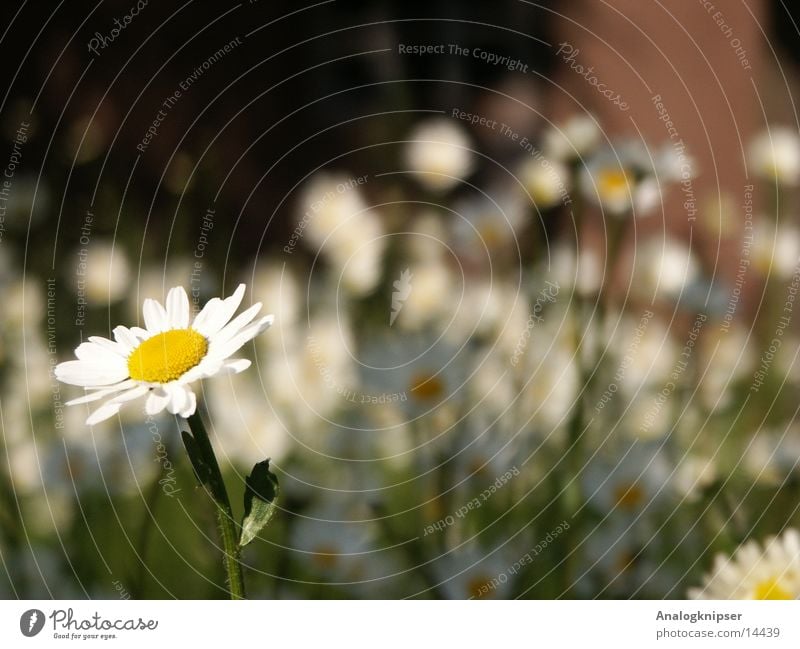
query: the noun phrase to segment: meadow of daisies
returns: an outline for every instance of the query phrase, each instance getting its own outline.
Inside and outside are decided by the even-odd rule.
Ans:
[[[311,173],[287,202],[292,227],[251,259],[223,253],[230,242],[213,237],[225,214],[206,213],[186,250],[160,257],[94,229],[90,214],[54,276],[21,271],[14,255],[2,255],[2,326],[0,592],[4,597],[109,598],[221,598],[240,576],[250,598],[797,598],[800,594],[798,387],[800,383],[794,301],[800,281],[800,234],[784,204],[762,214],[746,205],[697,206],[692,231],[713,237],[723,209],[745,214],[735,281],[721,280],[690,240],[638,227],[670,200],[689,192],[698,173],[690,152],[667,144],[608,139],[592,117],[581,115],[550,126],[500,166],[481,154],[462,115],[422,118],[405,131],[398,170],[384,173],[338,164]],[[800,138],[793,131],[774,127],[747,144],[755,190],[786,197],[800,179]],[[15,194],[18,210],[45,210],[54,199],[21,176]],[[745,287],[758,289],[755,314],[744,303]],[[230,502],[215,514],[223,482]]]

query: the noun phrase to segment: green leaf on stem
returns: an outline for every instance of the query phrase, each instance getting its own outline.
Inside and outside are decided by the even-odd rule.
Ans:
[[[193,436],[188,432],[182,430],[181,435],[194,472],[197,479],[200,484],[206,486],[210,486],[213,474],[213,470],[204,459]]]
[[[250,543],[269,522],[277,509],[276,503],[279,492],[278,478],[269,469],[269,459],[255,464],[251,474],[246,479],[246,488],[244,498],[244,504],[245,512],[241,530],[240,545],[242,547]]]

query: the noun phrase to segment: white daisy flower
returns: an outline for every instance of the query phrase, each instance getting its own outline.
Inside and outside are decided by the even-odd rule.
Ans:
[[[446,325],[452,316],[452,309],[456,304],[460,291],[451,290],[457,286],[460,278],[454,275],[450,267],[438,261],[411,267],[410,291],[397,314],[395,324],[405,330],[419,330],[432,323]]]
[[[643,297],[656,295],[666,298],[676,298],[701,277],[701,268],[692,250],[683,242],[670,237],[661,239],[655,238],[648,240],[641,244],[636,255],[634,272],[638,281],[637,289]]]
[[[543,146],[547,155],[555,160],[566,161],[582,158],[593,150],[599,142],[602,134],[596,120],[588,115],[575,115],[559,126],[550,129],[543,134]]]
[[[124,249],[120,246],[108,241],[96,242],[89,250],[84,275],[79,276],[75,286],[79,291],[84,293],[92,305],[106,305],[117,301],[125,296],[130,285],[130,266]]]
[[[241,372],[251,365],[248,359],[230,359],[243,345],[267,329],[274,322],[271,314],[254,320],[262,307],[258,302],[231,320],[244,297],[245,285],[241,283],[231,297],[211,299],[190,323],[190,310],[188,296],[182,287],[172,288],[167,295],[166,308],[158,301],[151,299],[144,300],[143,311],[146,328],[118,326],[114,330],[114,341],[94,335],[74,351],[78,359],[61,363],[55,368],[55,375],[61,382],[84,387],[90,392],[85,396],[69,401],[68,406],[108,399],[105,403],[88,417],[87,424],[93,425],[115,415],[126,402],[146,395],[145,412],[154,415],[164,410],[187,418],[196,411],[196,396],[189,384],[220,373]]]
[[[650,215],[661,204],[662,196],[668,184],[684,178],[684,170],[688,181],[692,176],[690,157],[669,152],[665,157],[664,150],[651,152],[645,144],[637,140],[625,140],[611,148],[599,152],[591,158],[581,172],[580,183],[585,196],[613,215],[620,217],[630,214],[641,217]]]
[[[627,518],[638,517],[641,513],[659,505],[673,493],[671,484],[673,468],[659,444],[640,442],[629,445],[628,449],[604,447],[588,463],[581,477],[588,501],[600,511],[613,512],[619,517]]]
[[[715,560],[713,572],[704,576],[702,588],[691,588],[687,594],[693,599],[800,599],[800,532],[794,529],[787,529],[781,537],[770,537],[763,547],[757,542],[752,540],[739,547],[731,558],[719,554]]]
[[[780,280],[786,280],[790,278],[800,263],[800,229],[789,223],[782,223],[776,224],[766,218],[757,220],[753,223],[751,257],[754,268],[764,276],[771,275]]]
[[[719,477],[718,468],[714,458],[698,454],[692,455],[686,454],[677,464],[672,482],[672,488],[679,497],[689,503],[695,503],[699,501],[704,490],[712,485]]]
[[[355,585],[365,576],[369,562],[375,555],[371,546],[374,533],[373,525],[367,520],[363,520],[353,508],[343,504],[331,502],[323,502],[316,505],[297,520],[292,530],[290,542],[292,552],[300,554],[302,561],[311,566],[314,574],[335,582],[345,582],[349,585]]]
[[[502,599],[509,596],[514,576],[509,574],[508,568],[514,563],[504,559],[498,551],[490,554],[483,549],[470,545],[466,545],[442,558],[434,567],[438,577],[442,580],[440,585],[444,595],[449,599],[457,600],[476,599]]]
[[[800,179],[800,136],[794,129],[786,127],[774,127],[762,133],[752,140],[748,153],[748,161],[750,169],[759,176],[786,185],[795,185]]]
[[[513,187],[492,187],[486,194],[473,196],[458,202],[455,207],[452,222],[452,246],[459,257],[472,263],[486,263],[500,258],[506,259],[515,254],[520,245],[519,240],[522,230],[528,222],[528,213],[529,199],[515,186]]]
[[[460,125],[444,118],[433,118],[418,124],[409,136],[405,152],[405,158],[408,168],[415,172],[418,181],[431,190],[445,192],[453,188],[473,171],[474,161],[470,139]]]
[[[323,255],[333,270],[332,274],[345,290],[356,296],[368,295],[375,288],[380,279],[383,255],[386,247],[385,233],[380,214],[370,206],[360,190],[358,181],[341,174],[320,173],[311,179],[304,192],[302,204],[309,207],[300,220],[295,233],[306,234],[309,244]]]
[[[518,170],[518,176],[534,203],[539,209],[547,209],[556,205],[561,202],[568,203],[570,199],[569,194],[571,187],[571,180],[569,171],[566,165],[556,160],[551,161],[543,158],[528,157],[520,166]]]

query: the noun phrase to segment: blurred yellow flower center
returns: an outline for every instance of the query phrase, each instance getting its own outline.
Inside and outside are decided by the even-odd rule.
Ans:
[[[469,581],[467,585],[467,590],[470,597],[474,599],[481,599],[488,594],[492,584],[491,578],[477,576]]]
[[[601,197],[611,195],[615,195],[628,192],[629,178],[628,173],[622,169],[608,169],[598,173],[598,189]]]
[[[418,374],[412,377],[410,392],[416,398],[423,401],[432,401],[443,395],[445,387],[443,381],[435,375],[423,374]]]
[[[482,223],[476,228],[479,238],[487,248],[492,249],[497,248],[503,239],[502,232],[498,224],[492,221],[487,220]]]
[[[617,486],[614,491],[615,501],[616,506],[626,510],[631,510],[636,508],[644,501],[645,497],[644,491],[641,487],[634,483],[629,485],[625,484]]]
[[[128,366],[129,374],[132,379],[153,383],[167,383],[180,377],[187,371],[200,363],[208,351],[208,340],[194,329],[173,329],[155,335],[141,343],[128,358]]]
[[[313,562],[322,570],[331,570],[336,567],[338,560],[338,554],[335,546],[322,544],[322,545],[316,547],[312,555]]]
[[[754,599],[761,600],[790,600],[794,599],[791,594],[782,588],[781,587],[777,579],[773,578],[759,583],[755,590]]]

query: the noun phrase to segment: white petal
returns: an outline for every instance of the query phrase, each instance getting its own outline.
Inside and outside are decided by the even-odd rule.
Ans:
[[[122,403],[136,399],[146,394],[151,388],[147,385],[139,385],[113,398],[110,402],[118,403]]]
[[[162,305],[158,301],[151,299],[145,299],[143,306],[143,313],[146,327],[149,332],[156,333],[169,329],[169,323],[166,311]]]
[[[204,333],[205,329],[205,325],[211,315],[222,303],[221,299],[215,297],[208,301],[196,316],[191,327],[200,333]]]
[[[165,409],[170,400],[170,396],[164,391],[160,389],[156,389],[151,391],[145,404],[145,412],[149,415],[156,415]]]
[[[120,409],[122,404],[110,402],[105,404],[92,413],[86,420],[86,424],[92,426],[117,414]]]
[[[187,394],[187,389],[182,385],[173,383],[165,386],[165,390],[170,396],[170,400],[167,406],[167,410],[172,414],[179,414],[187,405],[189,398]]]
[[[244,327],[249,324],[261,309],[261,303],[256,303],[240,314],[221,329],[217,334],[213,336],[212,343],[221,344],[230,339]]]
[[[100,336],[91,336],[87,339],[93,343],[121,356],[126,356],[133,350],[126,345],[119,342],[115,342]]]
[[[75,349],[75,355],[79,360],[91,362],[107,363],[112,365],[117,364],[126,364],[125,356],[119,354],[114,351],[109,350],[108,348],[92,342],[83,342]]]
[[[140,341],[132,331],[131,329],[121,325],[114,328],[113,333],[115,338],[118,343],[132,350],[138,346]]]
[[[209,308],[213,300],[208,303],[194,321],[193,328],[209,339],[227,324],[241,303],[245,290],[245,284],[240,284],[232,295],[220,302],[214,303],[213,307]]]
[[[55,367],[54,372],[57,379],[64,383],[86,387],[95,386],[107,387],[128,377],[128,370],[125,364],[119,365],[100,362],[70,361],[61,363]]]
[[[234,359],[236,360],[231,360],[224,363],[222,368],[221,373],[239,373],[249,368],[252,362],[248,359]]]
[[[188,398],[187,402],[185,406],[179,413],[180,417],[187,418],[195,413],[197,400],[195,394],[192,390],[187,388],[186,393]]]
[[[67,401],[65,405],[69,406],[89,403],[124,390],[136,384],[131,380],[129,381],[124,381],[115,385],[93,391],[81,397]]]
[[[209,346],[208,355],[215,358],[224,359],[228,357],[237,351],[246,343],[270,327],[274,320],[274,315],[268,315],[251,324],[240,331],[229,340],[220,345],[215,345],[213,339]]]
[[[181,384],[188,384],[198,380],[210,377],[216,375],[221,369],[223,365],[223,359],[211,358],[206,356],[201,363],[187,371],[179,380]]]
[[[137,347],[140,341],[146,340],[153,335],[145,329],[137,326],[132,326],[134,327],[130,327],[130,333],[134,335],[137,339]]]
[[[170,326],[173,328],[183,329],[188,328],[190,315],[188,295],[182,286],[171,288],[166,298],[166,309]]]

